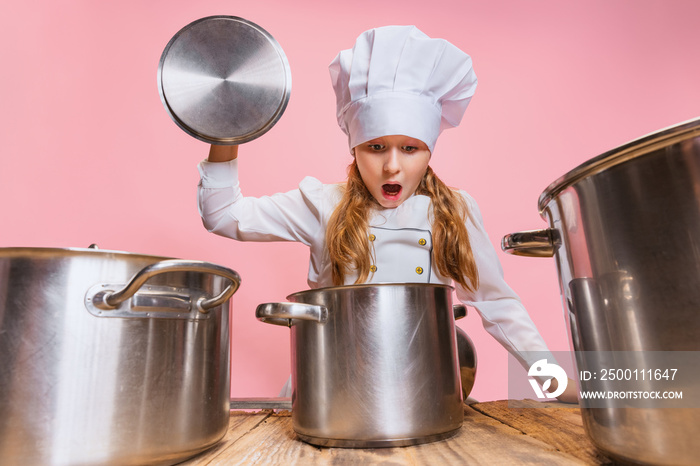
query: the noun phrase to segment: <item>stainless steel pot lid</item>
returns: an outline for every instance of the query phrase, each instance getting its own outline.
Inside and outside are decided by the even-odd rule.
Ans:
[[[227,145],[241,144],[253,140],[266,132],[279,120],[287,105],[291,90],[291,74],[285,54],[275,39],[261,27],[242,18],[230,16],[210,16],[194,21],[180,30],[168,43],[161,57],[158,69],[158,83],[160,96],[166,110],[176,124],[186,132],[197,139],[214,144]]]

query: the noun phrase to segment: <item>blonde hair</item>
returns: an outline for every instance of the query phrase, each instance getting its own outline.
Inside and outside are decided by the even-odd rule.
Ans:
[[[355,160],[349,167],[348,177],[342,198],[332,214],[326,232],[326,240],[329,251],[332,269],[332,280],[335,285],[342,285],[347,275],[354,271],[358,273],[357,284],[367,282],[372,264],[372,250],[368,235],[369,227],[368,220],[370,211],[380,206],[368,190],[362,180]],[[430,197],[432,206],[432,228],[434,261],[438,271],[444,276],[451,278],[458,284],[474,292],[478,287],[478,273],[472,251],[466,226],[466,221],[469,215],[468,207],[463,197],[443,183],[429,166],[415,194]]]

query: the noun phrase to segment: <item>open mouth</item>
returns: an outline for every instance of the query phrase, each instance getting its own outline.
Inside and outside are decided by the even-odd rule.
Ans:
[[[385,195],[389,197],[395,197],[399,195],[403,187],[399,184],[392,183],[388,183],[383,185],[382,184],[382,189]]]

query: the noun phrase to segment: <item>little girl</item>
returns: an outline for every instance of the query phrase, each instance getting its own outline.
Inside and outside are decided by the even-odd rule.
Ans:
[[[308,176],[296,190],[259,198],[243,197],[238,183],[237,146],[211,146],[208,159],[200,163],[199,208],[205,227],[214,233],[242,241],[298,241],[310,247],[308,282],[311,288],[364,283],[434,283],[455,285],[458,300],[480,312],[485,329],[527,368],[533,363],[524,352],[549,350],[518,297],[505,282],[497,255],[483,227],[477,203],[465,192],[447,187],[428,165],[440,131],[459,124],[478,83],[469,56],[445,40],[430,38],[413,26],[388,26],[367,31],[360,35],[352,49],[341,51],[329,67],[337,102],[338,123],[347,136],[353,158],[346,183],[328,185]],[[571,383],[559,400],[575,401],[574,387]]]

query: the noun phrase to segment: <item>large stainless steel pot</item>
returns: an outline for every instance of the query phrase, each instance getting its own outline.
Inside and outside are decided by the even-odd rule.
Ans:
[[[452,287],[442,285],[410,284],[381,284],[325,288],[300,292],[288,296],[289,303],[268,303],[259,306],[255,314],[262,321],[291,327],[292,363],[292,414],[294,430],[302,440],[316,445],[348,447],[376,447],[412,445],[449,437],[459,429],[464,418],[458,363],[453,308],[451,302]]]
[[[700,118],[646,136],[594,158],[573,170],[549,186],[539,198],[540,215],[549,223],[549,229],[514,233],[503,238],[503,249],[514,254],[533,256],[555,256],[566,316],[570,324],[570,336],[574,350],[587,355],[577,363],[588,365],[594,370],[609,366],[610,352],[700,351],[700,287],[698,282],[700,239]],[[700,448],[697,415],[692,409],[586,408],[583,402],[584,427],[596,445],[611,456],[644,463],[667,464],[697,464]],[[686,389],[700,384],[700,374],[695,370]]]
[[[233,270],[209,263],[91,249],[0,248],[0,461],[3,465],[174,464],[211,446],[224,436],[228,425],[230,388],[228,299],[236,290],[241,280]]]

